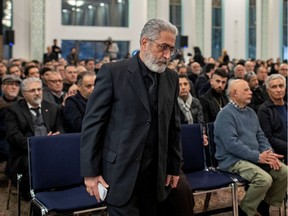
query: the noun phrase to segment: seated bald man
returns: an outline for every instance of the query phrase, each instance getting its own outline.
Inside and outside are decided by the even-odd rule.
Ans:
[[[250,181],[249,187],[242,200],[239,210],[239,215],[256,215],[257,211],[263,216],[269,215],[269,206],[272,205],[280,208],[284,198],[287,185],[287,166],[278,160],[284,156],[276,154],[264,134],[260,126],[258,118],[255,112],[247,106],[251,102],[252,94],[248,84],[245,80],[230,80],[228,87],[228,94],[230,98],[230,102],[219,112],[214,125],[214,131],[216,147],[216,157],[219,162],[219,168],[226,171],[237,173],[244,178]]]

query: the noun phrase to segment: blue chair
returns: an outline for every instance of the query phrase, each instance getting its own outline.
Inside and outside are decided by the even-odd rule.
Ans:
[[[97,202],[96,198],[89,195],[83,183],[83,179],[80,175],[80,133],[76,133],[72,134],[64,134],[52,136],[42,136],[32,137],[28,139],[28,150],[30,182],[30,190],[32,198],[30,212],[31,216],[35,210],[40,209],[42,215],[46,215],[51,213],[62,214],[78,213],[90,211],[103,210],[106,208],[104,202]]]
[[[233,180],[237,183],[237,186],[243,186],[245,187],[249,185],[249,181],[248,181],[239,175],[234,173],[221,171],[218,168],[218,162],[216,158],[215,157],[216,149],[216,145],[214,141],[214,123],[212,122],[208,123],[207,122],[206,127],[208,136],[209,144],[209,153],[210,159],[212,166],[211,168],[224,174],[231,178]]]
[[[182,148],[184,164],[183,165],[183,170],[191,187],[193,191],[193,195],[204,194],[208,194],[217,191],[231,189],[232,207],[228,208],[216,209],[207,211],[205,205],[202,213],[201,214],[205,213],[205,215],[212,215],[228,211],[233,211],[233,215],[238,215],[237,188],[235,182],[230,178],[221,173],[206,169],[205,163],[202,126],[199,124],[194,124],[190,125],[181,125]]]

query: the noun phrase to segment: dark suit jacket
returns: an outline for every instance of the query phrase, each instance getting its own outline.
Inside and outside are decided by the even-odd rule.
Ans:
[[[79,91],[78,91],[76,95],[68,97],[65,102],[65,106],[63,110],[64,118],[65,131],[73,133],[77,132],[81,132],[83,118],[84,118],[87,102],[87,100],[81,95]]]
[[[103,65],[98,73],[94,90],[88,101],[86,112],[82,127],[81,150],[81,174],[85,177],[102,175],[110,187],[108,193],[106,201],[110,204],[115,205],[123,205],[128,201],[132,194],[138,174],[145,145],[151,122],[151,117],[148,96],[136,55],[131,59]],[[179,175],[181,163],[180,126],[179,109],[177,100],[179,83],[177,73],[167,68],[166,71],[159,76],[158,125],[158,172],[157,187],[158,199],[162,200],[167,197],[168,193],[165,189],[166,174]]]
[[[8,107],[5,122],[7,130],[6,136],[8,141],[10,145],[10,154],[9,158],[11,169],[17,169],[17,158],[23,156],[28,156],[27,141],[28,137],[34,136],[34,129],[32,116],[25,99],[21,99]],[[42,101],[41,106],[41,111],[43,118],[43,120],[48,132],[50,131],[54,132],[59,131],[62,133],[64,132],[62,126],[62,120],[60,108],[55,105],[45,101]]]

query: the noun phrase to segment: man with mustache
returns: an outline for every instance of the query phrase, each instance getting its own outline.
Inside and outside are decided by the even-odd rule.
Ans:
[[[14,183],[16,180],[16,174],[19,173],[23,175],[20,188],[22,197],[25,199],[29,199],[29,187],[28,164],[28,159],[27,138],[33,136],[46,136],[55,135],[64,132],[62,128],[62,120],[60,108],[56,105],[42,100],[42,82],[39,78],[31,77],[23,80],[21,87],[21,92],[24,97],[8,107],[5,122],[7,130],[7,140],[9,144],[9,156],[8,163],[9,165],[8,170],[12,177]]]
[[[216,69],[214,73],[212,75],[210,81],[211,88],[204,94],[199,98],[199,99],[201,103],[204,116],[204,120],[206,123],[210,122],[214,122],[218,113],[228,102],[228,98],[225,94],[225,88],[227,83],[228,77],[227,73],[222,69]]]
[[[86,112],[82,126],[81,151],[81,173],[85,180],[88,193],[100,200],[98,188],[98,182],[108,189],[106,200],[110,216],[130,215],[137,216],[147,215],[151,216],[156,215],[157,204],[166,198],[170,190],[176,187],[178,182],[181,162],[180,126],[179,109],[177,99],[179,90],[178,77],[177,73],[167,68],[171,56],[176,53],[175,44],[177,32],[177,28],[167,21],[155,18],[147,22],[142,30],[140,38],[140,52],[130,59],[104,64],[98,72],[94,90],[88,100]]]
[[[228,90],[230,101],[217,116],[214,126],[214,139],[216,146],[216,152],[215,156],[219,163],[220,170],[236,173],[249,181],[249,186],[241,202],[239,210],[239,215],[257,215],[257,211],[263,216],[269,215],[269,206],[281,207],[283,202],[287,187],[287,166],[278,160],[284,156],[276,154],[262,131],[257,115],[254,110],[247,106],[251,101],[252,93],[247,82],[241,79],[229,81]]]

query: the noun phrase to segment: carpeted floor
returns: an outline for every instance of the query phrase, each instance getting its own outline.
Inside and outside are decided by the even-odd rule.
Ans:
[[[6,210],[7,190],[8,180],[4,174],[5,163],[0,163],[0,216],[17,216],[17,204],[16,189],[12,193],[10,201],[9,210]],[[232,205],[230,191],[214,192],[211,197],[211,200],[209,205],[209,209],[214,209],[222,207],[228,207]],[[204,203],[205,195],[199,195],[194,197],[196,203],[195,208],[195,212],[201,212],[203,208]],[[24,202],[26,201],[21,200],[21,216],[29,216],[29,209],[30,205],[29,202]],[[275,216],[279,215],[279,209],[272,207],[270,209],[270,215]],[[238,199],[240,203],[242,197],[244,193],[243,189],[238,189],[239,193]],[[232,211],[227,213],[217,214],[219,216],[232,216]],[[282,216],[283,214],[283,208],[282,210]],[[92,215],[97,215],[96,213]]]

